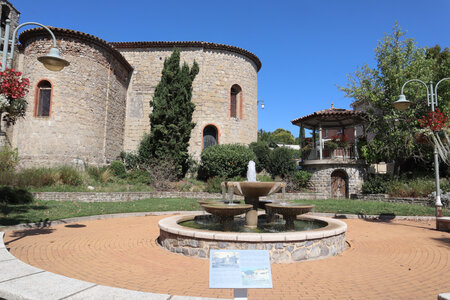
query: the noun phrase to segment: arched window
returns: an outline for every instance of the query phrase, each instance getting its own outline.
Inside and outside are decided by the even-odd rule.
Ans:
[[[242,117],[242,113],[240,113],[239,114],[242,103],[242,90],[240,86],[236,84],[231,87],[230,94],[230,117],[235,118],[237,118]]]
[[[46,80],[43,80],[38,83],[37,90],[37,96],[35,116],[40,117],[46,117],[50,116],[50,109],[51,101],[52,87],[50,82]]]
[[[210,146],[212,146],[218,144],[218,131],[216,127],[212,125],[207,125],[203,130],[203,149],[205,149]]]
[[[10,12],[10,8],[6,5],[2,5],[1,8],[1,10],[0,25],[2,29],[2,33],[4,33],[6,22],[6,21],[9,17]]]

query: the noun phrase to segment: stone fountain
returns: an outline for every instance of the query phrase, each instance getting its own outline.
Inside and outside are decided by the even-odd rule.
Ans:
[[[282,202],[260,201],[260,197],[273,194],[285,187],[285,183],[275,182],[256,182],[256,173],[254,169],[254,162],[250,162],[246,182],[222,182],[223,191],[228,192],[228,199],[223,198],[228,204],[218,201],[214,203],[209,202],[200,204],[204,209],[213,215],[196,215],[174,216],[160,220],[159,224],[160,230],[159,243],[165,248],[173,252],[195,257],[208,258],[210,249],[255,249],[268,250],[272,263],[284,263],[328,257],[341,253],[345,248],[345,234],[347,226],[344,222],[328,218],[303,215],[311,210],[314,206]],[[285,222],[283,229],[277,229],[284,224],[278,220],[272,224],[269,218],[261,217],[261,227],[258,227],[258,208],[265,208],[268,214],[281,214]],[[235,204],[232,195],[240,195],[244,197],[246,204]],[[246,213],[245,226],[243,218],[234,217]],[[212,226],[205,224],[209,219],[213,220]],[[271,229],[273,224],[275,231]]]
[[[285,188],[286,184],[282,182],[256,182],[256,176],[255,163],[251,160],[248,165],[247,174],[247,181],[243,182],[226,182],[222,183],[222,188],[228,189],[228,194],[231,195],[233,194],[243,196],[245,204],[250,204],[253,208],[246,213],[246,227],[251,228],[257,228],[258,214],[257,212],[258,208],[266,209],[265,208],[264,204],[269,201],[261,202],[259,197],[269,196]]]

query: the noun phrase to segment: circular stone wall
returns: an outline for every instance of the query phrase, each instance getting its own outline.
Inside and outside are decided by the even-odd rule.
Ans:
[[[341,171],[347,175],[347,195],[349,198],[353,194],[357,194],[361,193],[363,183],[367,173],[367,166],[364,160],[342,160],[325,159],[321,160],[308,160],[302,163],[302,169],[313,174],[309,182],[314,190],[314,191],[332,198],[332,174],[336,171]]]
[[[46,69],[36,58],[42,55],[46,55],[52,46],[51,38],[46,30],[37,28],[23,32],[20,36],[22,47],[22,68],[24,76],[30,79],[31,84],[27,98],[28,105],[25,118],[20,120],[14,127],[14,137],[13,146],[18,148],[22,166],[68,164],[81,160],[85,163],[96,165],[104,165],[117,158],[123,148],[127,88],[132,69],[118,51],[101,39],[81,32],[57,28],[52,28],[57,40],[57,47],[61,52],[61,56],[71,64],[59,72],[53,72]],[[50,111],[49,116],[37,116],[35,110],[38,94],[38,85],[43,79],[51,84]]]
[[[315,219],[327,222],[327,226],[323,228],[305,231],[277,233],[250,233],[222,232],[192,229],[180,225],[177,223],[193,219],[194,215],[187,216],[173,216],[159,221],[160,232],[159,241],[164,248],[172,252],[194,257],[205,258],[209,258],[209,250],[216,249],[257,250],[268,250],[271,258],[271,263],[285,263],[323,258],[337,255],[345,250],[345,234],[347,226],[344,222],[324,217],[318,217],[302,216],[301,219]]]

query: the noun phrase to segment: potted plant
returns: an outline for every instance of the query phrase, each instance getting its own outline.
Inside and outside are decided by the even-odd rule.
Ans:
[[[330,153],[330,157],[334,157],[334,152],[338,147],[338,143],[337,143],[332,140],[330,140],[325,142],[325,147]]]

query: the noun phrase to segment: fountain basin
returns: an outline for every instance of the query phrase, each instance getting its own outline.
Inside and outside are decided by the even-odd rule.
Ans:
[[[307,205],[288,203],[267,203],[265,205],[267,209],[269,215],[278,214],[282,215],[286,222],[285,226],[286,230],[294,230],[294,221],[297,215],[305,214],[311,211],[315,206],[313,205]]]
[[[227,188],[234,187],[234,194],[253,198],[256,197],[266,196],[278,192],[286,184],[282,182],[256,182],[244,181],[242,182],[223,182],[224,187]]]
[[[214,215],[216,215],[220,217],[224,216],[228,216],[232,217],[238,215],[243,214],[253,208],[253,206],[248,204],[229,204],[215,203],[213,204],[203,204],[201,205],[205,210],[206,211]]]
[[[183,216],[177,215],[159,221],[160,232],[159,243],[166,249],[172,252],[194,257],[204,258],[208,258],[211,249],[262,250],[268,250],[272,263],[286,263],[323,258],[337,255],[345,250],[345,235],[347,228],[347,224],[341,221],[323,217],[315,217],[302,215],[299,219],[314,220],[314,219],[326,222],[328,225],[322,228],[304,231],[285,232],[275,233],[259,233],[225,232],[193,229],[179,225],[178,223],[194,219],[196,215]]]

